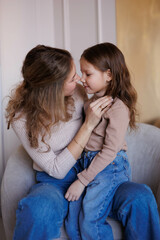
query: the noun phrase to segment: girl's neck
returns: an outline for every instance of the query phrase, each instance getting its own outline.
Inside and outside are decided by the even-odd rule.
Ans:
[[[99,98],[104,96],[106,92],[106,89],[104,89],[98,92],[94,93],[94,98],[98,99]]]

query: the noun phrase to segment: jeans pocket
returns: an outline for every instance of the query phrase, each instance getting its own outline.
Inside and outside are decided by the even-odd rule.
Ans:
[[[100,183],[100,179],[97,177],[98,175],[93,179],[95,180],[93,180],[86,186],[91,188],[94,187]]]

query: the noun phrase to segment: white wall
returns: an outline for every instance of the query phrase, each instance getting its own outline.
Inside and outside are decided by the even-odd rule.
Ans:
[[[2,109],[2,105],[0,102],[0,182],[1,184],[1,180],[4,169],[4,158],[3,154],[5,152],[1,149],[4,149],[3,142],[4,138],[2,128],[3,130],[3,122]],[[1,85],[2,83],[1,74],[0,74],[0,101],[2,98],[2,85]],[[1,69],[0,67],[0,73],[1,73]]]
[[[5,98],[16,83],[21,80],[21,75],[20,73],[23,59],[29,50],[38,44],[43,44],[61,48],[65,48],[71,51],[76,63],[78,74],[79,72],[79,68],[78,63],[80,55],[85,48],[90,46],[99,42],[108,41],[116,43],[116,29],[115,4],[115,0],[13,0],[0,0],[0,76],[1,80],[0,91],[0,101],[3,102],[2,109],[0,106],[0,131],[1,135],[0,142],[0,170],[1,168],[0,177],[2,176],[3,168],[10,154],[17,146],[19,142],[12,130],[7,131],[4,115],[4,111],[7,101]]]

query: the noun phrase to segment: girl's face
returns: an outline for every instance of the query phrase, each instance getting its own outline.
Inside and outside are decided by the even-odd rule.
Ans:
[[[69,96],[73,95],[77,83],[80,79],[79,75],[76,72],[76,68],[74,62],[73,62],[71,70],[66,80],[65,81],[63,89],[64,93],[64,96]]]
[[[103,96],[105,93],[107,88],[108,82],[112,79],[111,76],[110,70],[103,72],[96,68],[90,63],[83,58],[81,58],[80,61],[80,65],[82,74],[81,81],[82,82],[85,89],[86,93],[91,94],[95,94],[98,96]]]

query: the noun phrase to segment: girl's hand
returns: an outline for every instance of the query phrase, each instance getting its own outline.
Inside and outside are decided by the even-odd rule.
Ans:
[[[105,97],[102,97],[89,104],[86,114],[86,116],[85,121],[88,126],[92,128],[90,129],[94,129],[99,122],[101,118],[102,115],[108,110],[111,105],[113,100],[112,97],[107,96],[103,96]]]
[[[78,179],[72,183],[68,189],[65,195],[65,198],[69,201],[74,201],[78,200],[85,188],[85,187]]]

